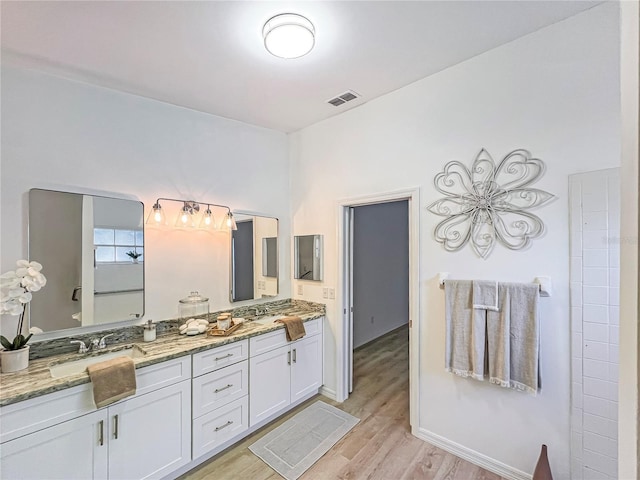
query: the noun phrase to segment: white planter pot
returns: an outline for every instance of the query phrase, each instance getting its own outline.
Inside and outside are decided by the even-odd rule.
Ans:
[[[15,372],[26,369],[29,363],[29,351],[30,347],[28,345],[18,350],[6,350],[0,351],[0,365],[2,373],[8,373]]]

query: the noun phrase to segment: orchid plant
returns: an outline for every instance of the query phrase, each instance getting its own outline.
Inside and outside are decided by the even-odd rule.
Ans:
[[[17,269],[14,271],[10,271],[0,275],[0,314],[7,314],[20,317],[18,323],[16,336],[12,343],[5,337],[0,334],[0,342],[6,350],[18,350],[24,348],[33,334],[29,334],[26,338],[22,333],[26,305],[32,300],[32,292],[38,291],[47,284],[45,276],[41,272],[43,266],[39,263],[34,261],[30,262],[26,260],[17,260]]]

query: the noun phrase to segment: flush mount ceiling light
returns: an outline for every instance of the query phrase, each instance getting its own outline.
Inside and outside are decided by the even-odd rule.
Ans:
[[[315,30],[313,24],[306,18],[297,14],[288,13],[274,16],[266,22],[263,28],[263,36],[265,47],[271,54],[280,58],[291,59],[301,57],[309,53],[313,48],[315,41]]]

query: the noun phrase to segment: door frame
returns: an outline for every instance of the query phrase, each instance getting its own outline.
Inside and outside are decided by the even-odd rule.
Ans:
[[[410,425],[417,429],[419,416],[419,398],[420,320],[419,275],[420,260],[419,233],[420,189],[416,187],[406,189],[341,199],[337,203],[338,278],[337,303],[340,321],[336,333],[337,361],[337,385],[336,398],[340,403],[349,397],[349,371],[353,352],[351,351],[352,320],[348,305],[350,284],[349,272],[351,260],[348,253],[350,249],[350,223],[349,208],[404,200],[408,200],[409,248],[409,374],[410,398]]]

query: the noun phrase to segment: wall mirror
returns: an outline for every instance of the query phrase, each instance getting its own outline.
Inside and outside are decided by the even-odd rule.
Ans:
[[[234,302],[273,297],[278,294],[278,218],[269,217],[240,212],[234,212],[234,216],[237,226],[237,230],[232,231],[230,246],[230,283],[231,287],[230,300]]]
[[[294,278],[297,279],[319,281],[323,279],[323,235],[306,235],[304,236],[294,236]]]
[[[29,193],[29,258],[42,264],[47,281],[46,287],[33,296],[30,306],[30,327],[37,327],[46,332],[103,324],[139,318],[144,314],[144,249],[143,206],[141,202],[100,196],[36,189],[31,189]]]

